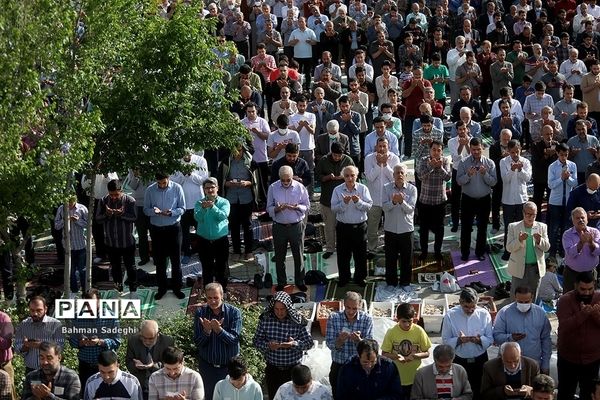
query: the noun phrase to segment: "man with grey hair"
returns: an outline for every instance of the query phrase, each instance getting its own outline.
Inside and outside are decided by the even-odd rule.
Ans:
[[[414,213],[417,200],[417,188],[406,180],[407,168],[405,164],[397,164],[393,170],[393,181],[385,184],[382,199],[382,207],[385,213],[384,226],[384,240],[386,268],[386,284],[393,286],[398,285],[398,259],[400,259],[400,285],[404,287],[410,285],[412,274],[413,240],[414,228]]]
[[[226,377],[228,370],[227,365],[232,358],[238,356],[240,352],[240,338],[242,326],[242,315],[237,307],[223,302],[223,287],[216,281],[205,286],[206,303],[196,309],[194,317],[194,341],[198,349],[198,370],[202,375],[206,399],[212,399],[214,388],[217,382]]]
[[[294,281],[299,290],[306,292],[307,288],[304,282],[303,250],[304,246],[304,219],[310,209],[310,202],[307,189],[303,184],[293,179],[293,169],[288,166],[282,166],[279,171],[280,179],[269,186],[267,198],[267,210],[273,221],[273,244],[274,248],[277,278],[277,291],[282,291],[287,283],[285,260],[288,242],[293,256],[295,269]]]
[[[483,373],[481,385],[481,392],[482,398],[492,400],[501,400],[514,397],[521,398],[530,398],[532,393],[532,381],[539,373],[539,367],[535,360],[522,355],[520,345],[516,342],[504,342],[500,347],[500,357],[487,361],[483,367]]]
[[[316,165],[324,157],[330,153],[332,143],[338,143],[341,145],[344,154],[349,154],[349,141],[348,136],[339,131],[339,122],[335,119],[327,122],[326,127],[326,133],[318,135],[315,141],[315,159]]]
[[[325,251],[323,255],[323,259],[327,259],[334,253],[336,246],[336,219],[335,214],[331,208],[331,200],[334,188],[341,184],[344,179],[342,172],[345,167],[350,165],[354,165],[352,158],[346,153],[345,155],[341,142],[333,142],[331,145],[331,151],[317,163],[315,174],[315,178],[321,182],[321,195],[319,201],[325,227]],[[331,121],[337,125],[337,121]]]
[[[576,275],[582,272],[589,272],[593,273],[595,279],[597,275],[596,268],[599,262],[600,250],[600,231],[596,228],[587,226],[588,218],[586,210],[581,207],[577,207],[572,210],[571,215],[572,227],[564,232],[562,238],[562,242],[565,253],[563,279],[564,294],[574,289]]]
[[[373,259],[379,246],[379,228],[383,213],[382,205],[384,189],[385,185],[393,181],[393,168],[400,163],[399,157],[390,151],[388,137],[378,137],[375,147],[375,152],[366,155],[364,162],[364,168],[367,181],[366,183],[373,201],[373,205],[368,213],[368,221],[367,225],[368,233],[368,258]]]
[[[342,366],[356,354],[356,344],[363,339],[372,339],[373,331],[373,321],[371,316],[361,309],[362,296],[358,292],[349,291],[345,293],[344,302],[344,310],[330,314],[327,324],[326,339],[326,344],[330,348],[332,357],[332,363],[329,376],[330,381],[333,391],[335,397],[337,387],[337,377]]]
[[[544,253],[549,250],[550,244],[548,236],[547,225],[536,220],[537,212],[537,206],[532,201],[527,201],[522,205],[523,218],[521,221],[510,223],[507,228],[506,249],[510,254],[507,270],[512,277],[511,291],[514,296],[514,289],[520,286],[526,286],[530,288],[532,292],[534,301],[536,299],[539,283],[546,271],[546,266]]]
[[[446,344],[441,344],[434,347],[433,354],[434,363],[417,370],[413,384],[410,398],[414,400],[421,399],[432,399],[441,398],[446,395],[455,400],[472,400],[473,394],[466,371],[460,364],[453,363],[455,355],[453,347]]]
[[[163,367],[162,360],[162,355],[165,349],[175,345],[174,339],[159,332],[159,327],[157,322],[153,320],[143,320],[140,326],[140,330],[128,337],[127,341],[126,362],[127,370],[135,376],[139,380],[142,390],[144,399],[148,400],[148,382],[151,374]]]
[[[344,287],[350,280],[350,261],[353,257],[355,267],[354,282],[362,287],[366,286],[365,279],[367,275],[367,224],[368,212],[372,206],[372,200],[368,187],[356,181],[358,177],[358,168],[354,166],[346,166],[342,172],[345,182],[334,189],[331,200],[331,209],[336,215],[337,253],[339,277],[338,287]]]
[[[473,391],[474,399],[485,398],[481,396],[480,388],[482,375],[482,367],[488,359],[487,349],[493,343],[492,322],[489,311],[478,305],[478,296],[473,288],[465,288],[460,292],[459,299],[460,305],[452,308],[445,314],[442,326],[442,342],[456,349],[455,362],[465,368]]]

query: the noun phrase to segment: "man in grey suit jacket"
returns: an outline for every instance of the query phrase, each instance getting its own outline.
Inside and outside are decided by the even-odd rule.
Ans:
[[[481,395],[483,399],[490,400],[503,400],[510,397],[525,398],[531,398],[532,392],[532,381],[540,372],[539,367],[536,361],[530,358],[521,355],[521,350],[518,342],[505,342],[500,347],[500,357],[487,361],[484,365],[481,386]]]
[[[327,123],[327,133],[317,136],[315,144],[315,165],[323,157],[330,153],[331,149],[331,144],[334,142],[338,142],[342,146],[344,154],[349,154],[349,141],[348,136],[340,132],[339,131],[339,124],[337,120],[332,120]]]
[[[167,347],[175,347],[174,340],[171,336],[160,334],[157,322],[153,320],[145,320],[141,322],[140,331],[128,337],[127,343],[126,364],[128,371],[135,376],[139,380],[143,393],[144,400],[148,400],[148,382],[151,374],[163,367],[162,358],[162,354]]]
[[[509,223],[506,244],[506,249],[510,254],[507,270],[512,277],[511,295],[514,299],[514,288],[521,286],[527,286],[532,290],[534,302],[535,301],[540,280],[545,275],[546,269],[545,258],[544,253],[549,250],[550,244],[548,236],[547,225],[541,222],[535,220],[537,213],[537,207],[535,203],[529,201],[523,204],[523,220],[518,222]],[[528,254],[528,243],[530,240],[535,254]],[[527,261],[535,259],[535,262]]]
[[[443,344],[435,347],[433,353],[434,363],[417,370],[412,387],[410,400],[435,400],[439,398],[446,397],[456,400],[471,400],[473,395],[466,371],[462,366],[453,363],[454,357],[454,349],[449,345]],[[451,381],[451,386],[446,382]]]

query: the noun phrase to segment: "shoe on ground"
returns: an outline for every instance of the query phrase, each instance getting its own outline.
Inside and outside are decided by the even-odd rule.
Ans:
[[[307,292],[308,290],[308,289],[307,285],[303,284],[298,284],[300,285],[296,285],[298,289],[302,292]]]
[[[435,257],[436,261],[441,262],[443,259],[443,255],[440,253],[435,253]]]
[[[479,261],[484,261],[486,259],[485,255],[478,255],[477,258]]]
[[[375,258],[375,254],[374,253],[369,251],[367,254],[367,260],[373,260]]]
[[[476,292],[480,294],[485,292],[487,290],[481,286],[476,283],[478,282],[473,282],[468,285],[466,285],[466,286],[471,288],[475,290]]]
[[[123,288],[124,288],[122,283],[116,283],[116,287],[117,291],[121,293],[123,292]]]
[[[248,262],[253,261],[254,261],[254,254],[252,253],[245,253],[243,256],[243,260]],[[240,258],[241,260],[241,257]]]
[[[502,260],[504,261],[508,261],[510,258],[510,253],[506,251],[505,251],[501,257]]]
[[[155,293],[154,297],[155,301],[156,299],[157,301],[162,299],[166,293],[166,291],[157,291],[159,292]]]
[[[184,293],[180,290],[176,291],[173,291],[173,292],[178,299],[184,299],[186,297],[185,293]]]
[[[423,252],[419,255],[418,259],[421,261],[425,261],[427,259],[428,255],[428,253],[427,252]]]
[[[272,288],[273,284],[273,279],[271,274],[270,273],[266,273],[265,275],[264,282],[264,287],[268,289]]]
[[[451,229],[451,232],[455,233],[458,232],[458,225],[453,225]]]
[[[151,260],[147,259],[141,259],[138,263],[137,265],[140,266],[142,266],[146,264]]]
[[[327,259],[331,257],[333,254],[333,252],[326,251],[328,252],[324,252],[322,256],[323,259]]]
[[[191,260],[190,261],[190,256],[183,256],[181,260],[182,265],[185,265],[189,264]]]
[[[257,272],[254,276],[253,282],[254,286],[258,289],[262,289],[263,287],[263,281],[261,275],[258,273]]]
[[[285,287],[286,286],[282,284],[278,284],[276,287],[276,291],[278,292],[280,291],[284,291]]]
[[[129,291],[132,292],[132,293],[137,291],[137,289],[138,285],[136,284],[131,284],[127,287],[129,287]]]
[[[494,227],[494,228],[491,229],[490,233],[494,235],[499,233],[499,228]]]
[[[464,262],[468,261],[469,257],[469,255],[461,255],[461,260]]]
[[[271,259],[271,262],[275,262],[275,256],[273,255]]]
[[[102,262],[103,260],[104,259],[100,257],[96,257],[93,259],[93,263],[96,264],[98,264]]]
[[[480,281],[478,281],[474,282],[474,283],[483,288],[487,291],[487,290],[491,290],[492,288],[492,286],[484,284]]]

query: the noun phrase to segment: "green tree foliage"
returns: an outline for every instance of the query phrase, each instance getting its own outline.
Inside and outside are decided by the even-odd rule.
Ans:
[[[157,170],[169,172],[181,169],[180,160],[185,148],[197,150],[232,146],[247,133],[236,117],[229,112],[231,102],[222,80],[222,72],[215,67],[217,59],[212,49],[217,43],[208,33],[212,23],[198,18],[201,11],[198,6],[178,6],[170,20],[159,17],[154,1],[143,13],[135,33],[131,37],[131,46],[116,59],[109,85],[97,98],[92,98],[93,105],[101,111],[106,128],[97,135],[94,157],[94,165],[99,172],[124,171],[135,166],[147,177],[152,177]]]
[[[33,226],[44,224],[54,205],[62,203],[69,175],[91,157],[93,148],[92,134],[101,128],[100,114],[96,112],[85,112],[82,94],[83,82],[96,79],[84,71],[78,70],[73,62],[73,48],[76,38],[77,15],[68,0],[40,0],[31,2],[9,2],[4,4],[0,19],[0,112],[0,155],[0,245],[11,244],[7,233],[16,216],[25,216]],[[13,252],[18,252],[18,247],[13,246]]]

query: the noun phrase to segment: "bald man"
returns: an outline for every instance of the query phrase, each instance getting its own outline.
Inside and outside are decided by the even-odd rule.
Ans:
[[[585,183],[578,186],[570,193],[567,203],[567,213],[571,213],[571,211],[577,207],[583,207],[587,212],[588,226],[597,228],[600,223],[600,194],[598,190],[600,187],[600,175],[592,172],[587,178]]]
[[[148,400],[148,382],[151,374],[163,367],[162,359],[162,355],[165,349],[169,347],[175,346],[173,337],[161,334],[157,322],[153,320],[143,320],[140,326],[140,331],[128,337],[127,344],[126,363],[128,371],[138,378],[143,392],[144,400]]]

